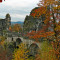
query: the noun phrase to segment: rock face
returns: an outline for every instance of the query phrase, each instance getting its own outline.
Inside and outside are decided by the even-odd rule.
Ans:
[[[43,24],[44,24],[43,20],[45,20],[45,15],[44,14],[39,17],[39,18],[31,16],[32,13],[34,13],[34,11],[35,9],[39,9],[41,7],[35,7],[37,8],[32,9],[32,11],[31,10],[29,17],[28,14],[25,18],[25,20],[23,24],[23,31],[26,32],[31,32],[33,29],[33,31],[37,31],[41,29]]]
[[[36,30],[36,19],[31,16],[26,16],[23,26],[23,30],[26,32],[30,32],[32,30]]]
[[[6,18],[5,18],[7,26],[8,29],[11,24],[11,19],[10,14],[6,14]]]
[[[9,30],[8,29],[11,24],[11,18],[9,14],[6,14],[6,18],[4,19],[0,19],[0,36],[4,35],[3,34],[4,29],[5,30]]]

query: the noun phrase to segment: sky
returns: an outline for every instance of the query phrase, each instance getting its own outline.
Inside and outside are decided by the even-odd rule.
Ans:
[[[6,0],[1,3],[0,4],[0,18],[3,18],[4,19],[7,13],[9,13],[11,17],[11,21],[15,22],[18,21],[22,21],[23,22],[27,14],[28,15],[29,15],[32,9],[39,6],[37,6],[37,5],[39,1],[40,0]]]

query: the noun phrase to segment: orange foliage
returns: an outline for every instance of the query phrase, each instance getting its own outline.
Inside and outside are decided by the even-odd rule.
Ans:
[[[43,37],[45,38],[49,38],[47,37],[52,36],[56,33],[52,32],[50,32],[38,31],[37,32],[33,31],[29,33],[27,35],[25,35],[31,39],[39,40],[38,39]]]
[[[58,14],[60,13],[60,5],[57,4],[59,3],[59,1],[55,1],[55,0],[42,0],[39,4],[40,8],[33,10],[33,12],[31,13],[31,16],[33,16],[34,18],[36,17],[39,18],[42,14],[45,14],[46,17],[45,17],[46,19],[43,21],[46,24],[46,26],[43,26],[43,28],[40,31],[34,32],[33,31],[27,34],[27,35],[31,39],[31,38],[37,40],[40,38],[44,37],[44,38],[48,39],[51,38],[51,41],[53,39],[54,42],[53,43],[54,52],[55,52],[55,54],[57,55],[57,58],[59,60],[59,57],[60,55],[59,55],[60,54],[60,48],[59,48],[60,47],[60,43],[59,43],[60,39],[59,39],[60,38],[60,22],[58,23],[55,22],[55,19],[57,18],[57,19],[59,19],[59,21],[60,21],[60,17],[58,17]],[[52,27],[53,24],[53,31],[48,31],[47,29],[48,29],[49,26]],[[58,5],[57,7],[52,7],[54,3],[55,5]],[[57,16],[56,17],[54,17],[54,13],[57,13]],[[49,10],[47,9],[48,6],[51,6],[49,9]],[[40,5],[40,3],[43,5]],[[51,37],[53,37],[52,39]],[[53,9],[50,9],[53,8]],[[52,10],[50,11],[50,10]],[[60,16],[60,15],[59,15]],[[54,40],[55,40],[55,41]],[[53,60],[53,59],[52,60]]]
[[[33,11],[30,15],[34,17],[35,19],[35,17],[39,18],[42,14],[46,14],[46,10],[47,12],[46,7],[40,7],[40,8],[33,10]]]
[[[12,31],[11,25],[9,28],[10,31]]]

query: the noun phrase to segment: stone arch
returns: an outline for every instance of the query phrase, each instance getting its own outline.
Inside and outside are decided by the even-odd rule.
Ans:
[[[22,44],[22,40],[19,38],[17,38],[16,41],[16,46],[18,46],[21,42]]]
[[[38,54],[39,47],[38,46],[36,43],[32,43],[29,47],[29,52],[30,50],[29,55],[36,56],[34,55]]]

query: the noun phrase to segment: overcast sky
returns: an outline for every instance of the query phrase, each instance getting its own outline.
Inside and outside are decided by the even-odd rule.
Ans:
[[[5,16],[8,12],[11,16],[11,20],[14,21],[24,21],[26,15],[29,15],[32,9],[36,7],[37,7],[37,2],[38,4],[39,0],[6,0],[1,3],[0,4],[0,18],[5,18]]]

